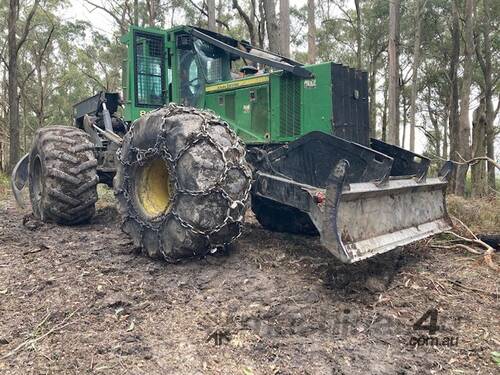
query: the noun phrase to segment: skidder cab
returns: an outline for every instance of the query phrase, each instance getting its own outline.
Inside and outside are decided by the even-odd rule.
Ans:
[[[343,262],[352,263],[449,229],[451,224],[446,210],[445,195],[450,163],[445,164],[438,177],[428,178],[429,159],[414,153],[369,137],[367,73],[332,62],[306,65],[217,33],[190,26],[182,26],[166,30],[134,27],[121,39],[127,46],[127,56],[123,66],[123,98],[114,93],[100,93],[75,105],[75,127],[43,128],[35,139],[33,151],[21,160],[13,175],[13,188],[15,195],[29,181],[34,212],[43,219],[72,223],[87,220],[93,212],[96,179],[114,187],[123,221],[123,228],[148,255],[174,261],[186,257],[202,255],[215,248],[227,245],[239,235],[248,200],[258,221],[269,230],[320,235],[322,245]],[[38,165],[39,172],[27,173]],[[119,107],[123,107],[123,115],[118,114]],[[74,134],[81,138],[74,143]]]

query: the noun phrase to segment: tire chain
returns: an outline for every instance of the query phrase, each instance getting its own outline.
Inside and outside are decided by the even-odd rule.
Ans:
[[[193,196],[207,196],[212,193],[220,193],[228,203],[228,207],[224,221],[214,228],[205,230],[197,228],[184,220],[172,209],[154,220],[155,225],[143,220],[138,214],[128,212],[123,220],[122,229],[124,224],[130,218],[141,224],[139,236],[143,239],[143,228],[147,228],[156,233],[159,243],[160,253],[169,261],[170,256],[164,253],[160,234],[161,224],[166,223],[172,215],[183,228],[195,234],[204,236],[211,247],[210,251],[215,252],[217,247],[224,247],[238,238],[242,232],[241,216],[236,219],[232,218],[230,212],[240,206],[243,210],[250,195],[252,179],[251,170],[240,165],[234,165],[226,160],[225,151],[212,137],[207,130],[211,123],[223,126],[237,141],[244,151],[239,160],[245,160],[246,150],[243,143],[226,121],[221,120],[213,111],[209,110],[200,111],[195,108],[178,105],[172,103],[164,107],[156,109],[149,113],[153,113],[165,108],[167,112],[163,117],[162,132],[158,135],[154,145],[146,150],[130,147],[129,152],[136,154],[135,161],[130,161],[123,155],[121,147],[117,151],[117,158],[123,166],[144,165],[151,157],[158,156],[169,161],[168,170],[175,170],[178,161],[189,148],[202,141],[206,141],[219,152],[224,163],[224,169],[219,178],[211,187],[205,190],[195,191],[181,189],[175,173],[170,173],[171,179],[173,176],[174,194],[170,197],[169,206],[170,208],[179,194],[185,194]],[[175,159],[164,146],[160,147],[164,138],[166,121],[171,115],[180,114],[193,114],[202,118],[201,130],[186,140],[186,144],[177,154]],[[244,173],[247,185],[243,198],[239,200],[233,200],[220,185],[226,178],[228,171],[233,168],[237,168]],[[230,223],[238,223],[238,232],[228,241],[221,243],[211,244],[210,235],[214,234]],[[133,138],[135,122],[133,122],[125,136],[130,144]],[[129,206],[133,206],[132,199],[126,190],[116,192],[123,194]],[[129,184],[130,176],[124,172],[123,177],[123,184]],[[233,144],[226,149],[234,148]]]

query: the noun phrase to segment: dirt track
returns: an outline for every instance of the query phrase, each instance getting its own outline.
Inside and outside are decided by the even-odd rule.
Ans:
[[[20,212],[9,198],[0,205],[0,374],[86,373],[125,374],[335,374],[499,373],[490,353],[500,350],[499,276],[472,255],[455,250],[433,250],[423,243],[353,266],[342,266],[320,247],[317,239],[264,231],[250,216],[245,232],[230,252],[175,265],[152,261],[136,253],[130,241],[120,232],[116,210],[103,203],[92,223],[75,227],[63,227],[22,219],[27,212]],[[433,336],[442,342],[447,338],[458,339],[456,347],[413,345],[418,337],[427,336],[428,332],[413,330],[413,323],[432,307],[437,307],[439,331]]]

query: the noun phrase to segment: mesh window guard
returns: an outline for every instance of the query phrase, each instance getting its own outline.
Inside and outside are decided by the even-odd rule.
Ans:
[[[135,35],[135,56],[136,62],[135,66],[136,72],[136,101],[138,106],[160,106],[164,104],[163,91],[164,52],[163,38],[159,36],[139,34]]]

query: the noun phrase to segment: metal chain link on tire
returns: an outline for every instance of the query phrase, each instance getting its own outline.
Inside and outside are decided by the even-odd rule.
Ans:
[[[219,118],[214,112],[205,110],[201,111],[194,108],[181,106],[173,104],[154,110],[150,114],[162,109],[166,109],[167,113],[163,115],[162,131],[157,136],[154,146],[144,150],[131,146],[129,150],[129,158],[123,157],[121,147],[117,152],[117,158],[124,167],[137,165],[142,166],[153,157],[160,157],[169,162],[168,167],[169,171],[175,170],[179,160],[191,147],[200,142],[204,141],[208,143],[220,153],[224,168],[217,181],[211,185],[209,189],[196,191],[181,189],[175,173],[168,173],[173,181],[174,193],[170,198],[167,212],[155,218],[152,223],[146,221],[136,214],[129,211],[123,222],[130,218],[141,224],[141,240],[143,235],[143,228],[147,228],[156,233],[158,237],[160,251],[165,258],[169,259],[168,255],[164,253],[160,234],[161,224],[166,223],[172,215],[183,228],[195,234],[204,236],[209,244],[209,250],[213,252],[219,247],[224,247],[238,238],[242,234],[241,225],[242,217],[235,218],[231,217],[231,211],[240,206],[242,214],[250,194],[252,177],[250,169],[243,165],[235,165],[226,159],[225,153],[228,149],[235,148],[234,144],[225,149],[216,142],[208,132],[209,126],[213,123],[223,126],[238,143],[242,150],[240,161],[245,161],[246,152],[244,144],[230,127],[228,123]],[[182,219],[174,209],[173,204],[179,194],[186,194],[192,196],[207,196],[212,193],[219,193],[229,203],[225,218],[222,223],[213,228],[205,230],[198,228]],[[177,154],[175,159],[163,145],[166,121],[170,116],[178,114],[192,114],[201,117],[202,122],[200,130],[186,140],[186,144]],[[229,171],[233,168],[237,168],[242,171],[245,177],[247,186],[241,199],[234,200],[221,186]],[[219,231],[226,225],[233,223],[239,224],[237,233],[228,240],[222,243],[211,243],[209,236]],[[133,139],[135,122],[131,126],[125,137],[130,145]],[[127,168],[124,168],[123,183],[128,185],[131,177],[127,172]],[[122,192],[129,205],[133,207],[132,200],[126,189]],[[135,161],[129,161],[131,152],[135,154]]]

